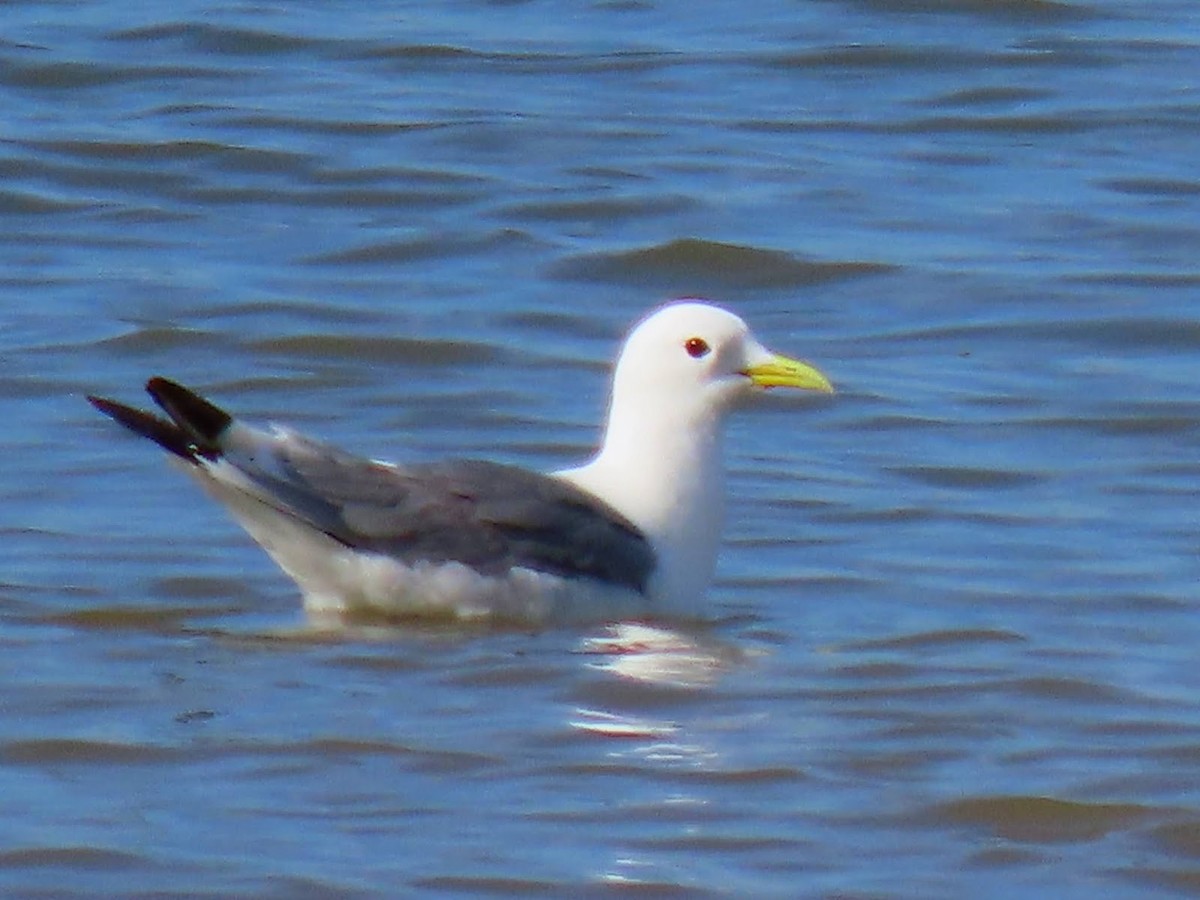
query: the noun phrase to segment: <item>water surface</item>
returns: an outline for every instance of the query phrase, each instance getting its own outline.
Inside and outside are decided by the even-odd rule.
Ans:
[[[0,410],[3,414],[0,530],[0,890],[11,896],[218,896],[579,895],[928,897],[1151,897],[1200,891],[1200,744],[1198,583],[1200,187],[1200,14],[1183,0],[763,2],[750,7],[672,3],[218,4],[197,0],[147,12],[134,4],[9,3],[0,48]],[[188,482],[85,405],[87,391],[133,399],[148,374],[169,374],[249,417],[283,421],[372,456],[412,461],[470,454],[547,469],[577,461],[595,441],[611,354],[630,321],[678,295],[708,296],[740,312],[771,347],[817,361],[841,389],[828,403],[768,402],[733,423],[728,536],[707,627],[491,632],[377,623],[330,633],[306,629],[294,587]]]

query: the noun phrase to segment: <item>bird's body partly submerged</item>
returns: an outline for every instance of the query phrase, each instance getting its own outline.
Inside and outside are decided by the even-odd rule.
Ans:
[[[308,610],[317,613],[425,616],[534,622],[695,616],[715,567],[724,500],[723,425],[726,413],[746,398],[771,386],[831,391],[829,382],[812,367],[765,350],[735,315],[701,302],[676,302],[640,321],[626,340],[616,366],[604,438],[595,457],[583,466],[547,475],[489,462],[461,461],[406,466],[363,459],[281,427],[259,429],[244,424],[189,390],[164,378],[151,378],[146,388],[169,420],[99,397],[88,397],[99,410],[171,452],[300,586]]]

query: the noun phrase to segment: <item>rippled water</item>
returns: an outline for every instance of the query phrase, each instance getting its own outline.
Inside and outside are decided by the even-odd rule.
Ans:
[[[745,895],[871,897],[1137,897],[1200,892],[1199,520],[1200,180],[1200,11],[1184,0],[842,0],[698,5],[672,2],[379,4],[7,3],[0,46],[0,450],[0,703],[0,892],[10,896]],[[147,374],[171,374],[251,417],[280,419],[370,455],[409,460],[473,454],[539,467],[562,466],[587,452],[604,402],[606,364],[625,325],[666,296],[706,295],[737,309],[774,348],[816,360],[841,388],[829,403],[770,403],[741,417],[731,433],[732,508],[710,627],[486,632],[380,625],[316,634],[301,620],[295,588],[190,484],[85,406],[85,391],[132,398]]]

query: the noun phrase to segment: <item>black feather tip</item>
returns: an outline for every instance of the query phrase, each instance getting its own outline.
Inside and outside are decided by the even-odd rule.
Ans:
[[[172,381],[158,376],[147,381],[146,388],[154,400],[170,416],[169,420],[148,412],[106,398],[90,395],[86,398],[96,409],[133,432],[153,441],[169,452],[183,459],[197,464],[201,458],[212,460],[220,456],[219,438],[232,421],[228,414],[195,393]]]

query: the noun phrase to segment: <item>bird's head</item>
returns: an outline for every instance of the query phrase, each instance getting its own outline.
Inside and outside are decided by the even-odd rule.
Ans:
[[[744,321],[726,310],[697,300],[674,301],[650,314],[635,326],[624,343],[614,374],[614,399],[641,405],[653,405],[664,411],[674,407],[690,415],[717,416],[748,398],[772,388],[790,388],[828,393],[834,390],[826,377],[811,365],[768,350],[752,334]]]

